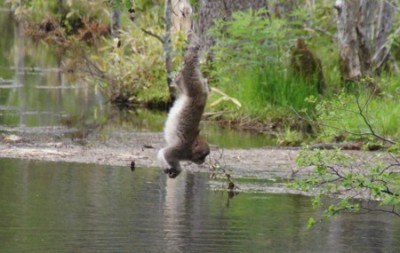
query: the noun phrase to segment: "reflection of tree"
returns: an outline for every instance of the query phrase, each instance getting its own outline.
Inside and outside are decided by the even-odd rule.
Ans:
[[[76,87],[72,87],[68,82],[74,79],[67,80],[66,78],[73,76],[67,76],[61,71],[63,55],[53,53],[39,44],[33,43],[28,36],[26,36],[27,23],[22,20],[12,19],[12,12],[4,12],[4,17],[8,17],[7,21],[0,17],[0,31],[2,32],[4,40],[0,43],[0,59],[2,63],[0,74],[0,78],[12,78],[12,80],[1,83],[1,100],[0,104],[5,107],[5,112],[1,117],[1,124],[7,127],[12,127],[17,126],[25,129],[13,129],[20,131],[22,130],[27,131],[26,126],[33,127],[44,127],[50,129],[54,127],[58,134],[61,130],[59,126],[67,116],[80,116],[86,120],[98,120],[105,114],[104,100],[101,94],[97,89],[93,91],[85,84],[75,83]],[[8,55],[12,56],[9,61]],[[65,129],[68,133],[71,130]]]
[[[19,127],[26,127],[26,118],[25,114],[26,108],[26,96],[24,84],[25,84],[25,73],[24,69],[25,55],[25,47],[24,28],[22,22],[18,22],[16,26],[15,33],[16,42],[15,63],[15,69],[16,71],[15,76],[16,78],[15,83],[18,87],[19,105]]]

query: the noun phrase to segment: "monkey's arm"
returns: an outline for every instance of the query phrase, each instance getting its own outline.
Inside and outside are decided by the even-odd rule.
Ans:
[[[160,165],[160,166],[164,171],[170,178],[174,178],[180,174],[181,172],[180,160],[187,160],[189,155],[188,153],[188,149],[184,149],[173,146],[171,147],[167,147],[160,150],[158,154],[158,158]]]
[[[203,95],[207,96],[208,92],[207,84],[200,71],[199,66],[199,57],[200,45],[196,39],[191,39],[188,47],[185,53],[183,63],[183,67],[177,77],[176,83],[181,92],[186,95],[190,97],[198,97]]]

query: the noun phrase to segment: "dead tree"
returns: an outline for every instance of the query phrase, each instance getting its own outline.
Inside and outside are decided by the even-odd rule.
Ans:
[[[336,0],[335,5],[338,15],[337,25],[338,27],[338,35],[337,35],[340,52],[340,58],[341,72],[343,80],[357,80],[364,76],[374,75],[379,73],[384,65],[388,61],[391,42],[388,37],[391,34],[397,12],[396,4],[394,0]]]

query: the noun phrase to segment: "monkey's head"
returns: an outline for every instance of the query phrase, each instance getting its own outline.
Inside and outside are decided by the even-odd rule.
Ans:
[[[210,149],[208,144],[204,137],[203,137],[200,135],[198,135],[192,145],[192,150],[191,161],[197,164],[202,164],[204,163],[206,158],[210,153]]]

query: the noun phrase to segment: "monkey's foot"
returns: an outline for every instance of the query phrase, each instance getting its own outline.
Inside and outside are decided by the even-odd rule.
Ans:
[[[169,178],[176,178],[181,172],[181,170],[174,168],[167,168],[169,169],[165,169],[164,172],[165,173],[167,174]]]

